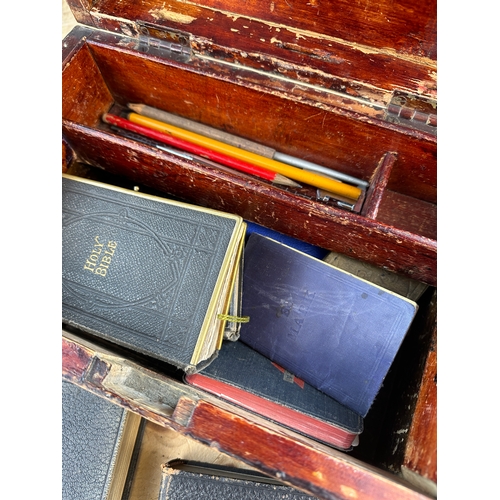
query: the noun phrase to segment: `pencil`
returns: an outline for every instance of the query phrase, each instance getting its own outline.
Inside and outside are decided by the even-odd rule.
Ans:
[[[128,103],[128,108],[141,115],[167,123],[220,141],[287,164],[300,168],[308,170],[345,182],[353,184],[362,188],[368,187],[368,182],[324,166],[299,158],[279,152],[272,148],[237,136],[218,129],[156,108],[143,104]]]
[[[280,174],[243,161],[209,149],[203,146],[197,145],[184,140],[132,122],[131,121],[109,113],[105,113],[102,117],[103,121],[109,124],[150,138],[187,152],[200,156],[232,168],[278,184],[296,187],[302,186]]]
[[[130,112],[127,117],[131,122],[145,126],[163,133],[204,147],[211,150],[281,174],[290,179],[310,185],[348,198],[354,200],[358,200],[362,190],[358,187],[343,183],[337,180],[295,167],[222,142],[154,119]]]
[[[209,160],[208,158],[193,154],[168,146],[161,142],[131,131],[119,127],[115,125],[111,125],[111,129],[118,133],[120,135],[134,140],[182,158],[201,163],[201,164],[217,168],[223,168],[222,164]],[[276,173],[273,182],[279,184],[282,179],[283,185],[294,187],[301,187],[299,184]]]

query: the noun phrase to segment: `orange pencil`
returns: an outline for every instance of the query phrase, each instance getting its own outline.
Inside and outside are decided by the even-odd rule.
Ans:
[[[361,189],[357,187],[308,171],[285,164],[277,161],[201,135],[154,119],[131,112],[128,115],[128,119],[132,122],[192,143],[243,161],[247,162],[283,175],[288,178],[319,188],[323,189],[331,193],[346,197],[353,200],[357,200],[361,193]]]
[[[156,130],[109,113],[105,113],[102,118],[104,122],[115,126],[167,144],[173,147],[214,161],[237,170],[268,180],[274,183],[296,187],[300,187],[300,185],[278,173],[260,167],[212,150],[207,148]]]

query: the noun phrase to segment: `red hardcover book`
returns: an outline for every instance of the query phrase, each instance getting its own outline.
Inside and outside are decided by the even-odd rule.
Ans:
[[[359,415],[340,403],[297,378],[267,358],[238,340],[237,342],[224,342],[217,358],[206,368],[198,373],[184,376],[188,384],[199,388],[284,426],[310,438],[345,451],[352,448],[363,428],[363,420]]]

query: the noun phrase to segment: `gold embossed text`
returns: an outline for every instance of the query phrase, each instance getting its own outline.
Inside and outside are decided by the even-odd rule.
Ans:
[[[106,248],[99,240],[99,236],[95,236],[93,248],[91,253],[84,265],[84,269],[103,277],[106,276],[118,243],[114,241],[108,241]]]

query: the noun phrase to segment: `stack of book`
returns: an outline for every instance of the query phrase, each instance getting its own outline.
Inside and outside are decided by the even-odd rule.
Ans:
[[[63,323],[115,344],[169,364],[183,371],[186,383],[255,413],[303,436],[345,451],[356,445],[363,423],[417,311],[417,305],[414,301],[331,264],[294,246],[292,240],[285,243],[261,234],[255,226],[246,234],[247,223],[240,217],[65,175],[63,181]]]
[[[347,451],[356,443],[363,428],[363,419],[368,413],[417,310],[415,302],[356,276],[285,244],[257,233],[251,233],[245,246],[242,312],[250,320],[241,326],[239,342],[225,343],[216,360],[199,373],[185,376],[187,382],[292,429],[310,438]]]

